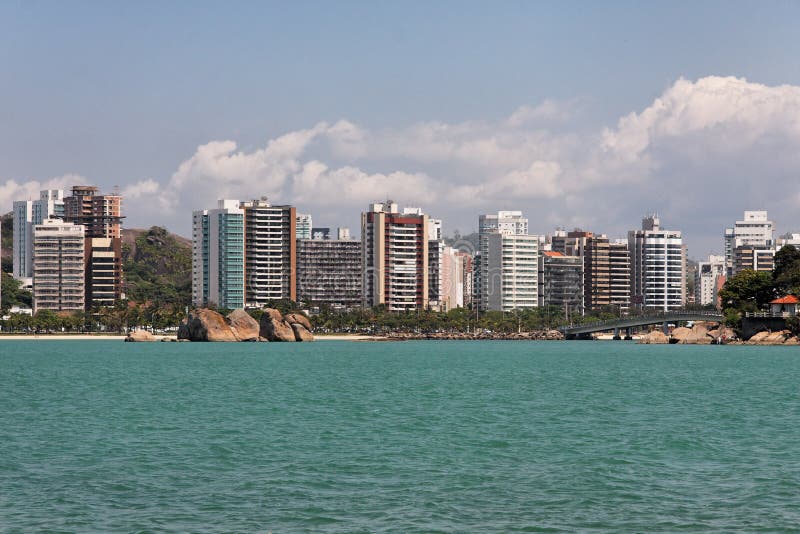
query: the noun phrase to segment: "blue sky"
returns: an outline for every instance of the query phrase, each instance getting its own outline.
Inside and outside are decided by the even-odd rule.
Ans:
[[[768,118],[757,102],[770,97],[793,118],[795,92],[775,89],[800,86],[799,2],[362,2],[222,3],[200,2],[7,2],[0,4],[0,199],[9,211],[14,196],[70,173],[108,189],[116,185],[133,193],[140,183],[153,194],[180,197],[152,210],[143,193],[127,202],[129,227],[160,223],[187,234],[191,209],[207,207],[216,178],[225,183],[219,192],[256,197],[267,191],[276,202],[293,202],[324,226],[355,225],[364,199],[320,198],[297,193],[302,184],[339,183],[357,169],[372,194],[413,202],[445,220],[446,229],[471,230],[480,212],[517,207],[529,213],[532,231],[550,231],[557,221],[619,236],[647,211],[659,210],[665,223],[685,230],[694,258],[721,248],[721,231],[747,208],[769,208],[781,231],[800,231],[800,219],[785,201],[800,190],[783,190],[797,182],[795,160],[765,165],[796,146],[797,135],[772,106]],[[661,125],[651,125],[647,157],[623,168],[585,158],[580,147],[601,152],[604,129],[623,135],[618,121],[630,113],[641,114],[683,78],[694,85],[683,96],[744,90],[759,117],[729,117],[659,135]],[[287,155],[258,159],[272,139],[343,121],[357,129],[358,150],[337,150],[338,131],[318,130]],[[203,155],[199,148],[216,141],[236,142],[230,153],[213,152],[212,159],[258,160],[241,168],[200,166],[202,176],[189,176],[165,194],[181,165]],[[498,138],[509,151],[495,164],[472,164],[449,149],[431,156],[419,148],[421,138],[466,150]],[[682,185],[707,198],[726,183],[746,182],[746,172],[757,173],[760,187],[724,195],[723,203],[695,200],[687,210],[678,208],[688,192],[664,192],[657,183]],[[763,134],[732,156],[717,146],[721,135],[738,138],[736,127]],[[566,182],[570,194],[520,195],[520,188],[542,189],[540,173]],[[507,129],[506,122],[516,110],[541,109],[524,128]],[[475,187],[483,173],[487,182],[514,183],[507,196]],[[302,181],[298,175],[315,161],[328,169]],[[707,77],[747,79],[747,86],[721,82],[699,85]],[[529,162],[518,153],[553,144]],[[471,187],[449,200],[447,192],[465,184]],[[618,182],[614,174],[641,175]],[[188,186],[196,179],[205,195]],[[709,143],[705,158],[697,149]],[[715,107],[701,99],[703,110]],[[739,106],[736,96],[725,105]]]

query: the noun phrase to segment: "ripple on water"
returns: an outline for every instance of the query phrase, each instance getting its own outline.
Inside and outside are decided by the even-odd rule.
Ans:
[[[454,342],[270,344],[124,344],[113,342],[4,342],[0,363],[0,525],[7,530],[125,531],[530,532],[582,531],[789,530],[800,524],[800,398],[796,385],[800,361],[791,350],[745,347],[657,347],[604,343],[530,343]]]

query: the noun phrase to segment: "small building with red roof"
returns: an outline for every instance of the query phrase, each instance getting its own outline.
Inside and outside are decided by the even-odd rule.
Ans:
[[[791,295],[786,295],[786,296],[772,300],[770,304],[771,315],[797,315],[798,304],[800,304],[800,300],[797,296]]]

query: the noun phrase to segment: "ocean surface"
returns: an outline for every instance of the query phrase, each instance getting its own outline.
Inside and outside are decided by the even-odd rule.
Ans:
[[[792,347],[653,346],[619,342],[419,342],[379,343],[322,341],[309,344],[127,344],[116,341],[0,341],[0,531],[185,532],[391,532],[726,531],[794,530],[800,525],[800,349]]]

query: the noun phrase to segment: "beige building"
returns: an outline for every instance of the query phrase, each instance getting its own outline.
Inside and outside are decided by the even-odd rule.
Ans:
[[[39,310],[68,311],[83,311],[85,306],[85,257],[84,226],[66,222],[56,219],[49,219],[34,227],[33,246],[33,271],[34,289],[33,300],[34,312]]]

